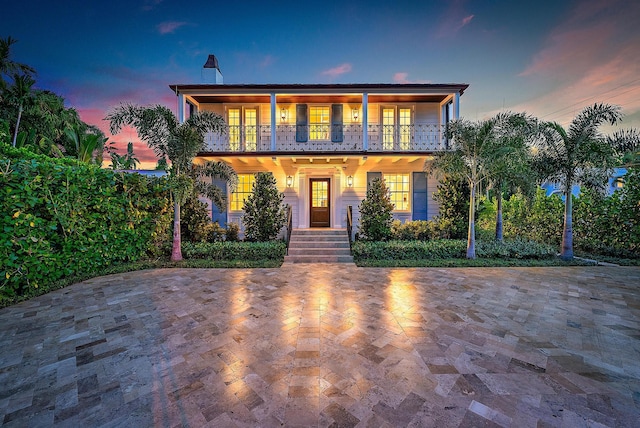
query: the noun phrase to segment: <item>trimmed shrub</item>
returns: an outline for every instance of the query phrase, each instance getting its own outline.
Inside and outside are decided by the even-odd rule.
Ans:
[[[278,191],[276,184],[276,180],[272,173],[268,172],[255,173],[256,178],[253,187],[253,193],[247,197],[244,206],[244,213],[242,219],[245,226],[245,236],[247,240],[263,242],[275,239],[282,228],[285,224],[286,219],[285,208],[283,204],[284,194]]]
[[[399,220],[393,220],[391,227],[391,239],[396,240],[420,240],[443,239],[450,237],[451,224],[449,220],[441,219],[435,220],[423,220],[407,221],[403,223]]]
[[[135,261],[149,252],[156,254],[161,253],[162,242],[169,238],[171,223],[171,210],[167,181],[162,178],[150,178],[135,174],[125,174],[74,161],[53,159],[0,145],[0,234],[0,298],[28,294],[32,289],[41,288],[65,276],[87,272],[121,261]]]
[[[239,241],[239,231],[240,229],[238,224],[236,223],[228,223],[227,226],[226,235],[226,239],[224,240],[231,242],[235,242]]]
[[[377,241],[388,239],[391,235],[392,214],[394,206],[390,199],[389,192],[383,179],[379,178],[374,178],[370,183],[367,191],[366,198],[360,203],[359,208],[360,215],[359,236],[366,240]]]
[[[248,261],[271,260],[283,260],[286,253],[286,245],[281,241],[257,242],[213,242],[191,243],[187,242],[182,244],[183,255],[187,258],[218,260],[223,261],[244,260]]]
[[[466,257],[466,240],[457,240],[444,239],[440,240],[420,241],[355,242],[352,249],[355,261],[368,260],[411,260],[434,259],[453,259]],[[477,241],[477,257],[487,258],[544,259],[556,257],[556,247],[546,244],[541,244],[529,241],[515,240],[502,243],[491,241]]]

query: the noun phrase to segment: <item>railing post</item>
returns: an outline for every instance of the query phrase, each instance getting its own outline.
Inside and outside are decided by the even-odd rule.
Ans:
[[[270,95],[271,121],[271,141],[270,148],[272,152],[276,152],[276,136],[277,138],[276,131],[276,94],[272,92]]]
[[[348,204],[347,209],[347,230],[350,249],[351,252],[352,250],[352,245],[353,241],[352,236],[353,225],[352,212],[352,206]]]

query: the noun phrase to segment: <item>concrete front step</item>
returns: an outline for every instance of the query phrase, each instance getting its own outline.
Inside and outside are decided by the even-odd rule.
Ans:
[[[324,248],[294,248],[290,247],[288,251],[288,255],[292,256],[319,255],[323,255],[350,256],[350,249],[347,247],[346,249]]]
[[[334,241],[320,241],[316,240],[312,241],[307,241],[293,240],[293,238],[290,242],[290,247],[299,248],[349,248],[349,244],[348,240]]]
[[[346,233],[346,229],[296,229],[292,233],[289,245],[288,254],[285,258],[285,262],[294,263],[353,263],[353,258],[350,253],[348,237]]]
[[[353,263],[353,256],[333,256],[325,255],[323,256],[285,256],[284,262],[287,263]]]

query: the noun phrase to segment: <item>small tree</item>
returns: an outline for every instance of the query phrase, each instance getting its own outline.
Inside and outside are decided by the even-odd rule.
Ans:
[[[285,208],[283,204],[284,194],[278,191],[276,186],[277,182],[272,173],[268,172],[255,173],[255,180],[252,194],[247,197],[244,206],[244,213],[242,219],[245,226],[245,236],[247,240],[263,242],[275,239],[281,229],[285,224],[286,219]]]
[[[378,241],[387,239],[391,236],[392,214],[394,206],[390,198],[389,192],[383,179],[379,178],[374,178],[370,183],[366,197],[359,206],[360,216],[360,224],[359,229],[365,239]]]

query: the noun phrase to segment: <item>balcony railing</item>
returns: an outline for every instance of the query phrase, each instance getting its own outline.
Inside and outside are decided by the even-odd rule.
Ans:
[[[297,152],[332,152],[355,153],[364,152],[371,153],[434,152],[448,150],[448,145],[444,134],[445,126],[440,124],[392,125],[382,125],[378,124],[368,125],[368,148],[364,147],[363,125],[357,124],[342,125],[276,125],[276,143],[274,152],[271,143],[271,125],[241,126],[227,126],[223,134],[206,134],[206,151],[214,153]]]

